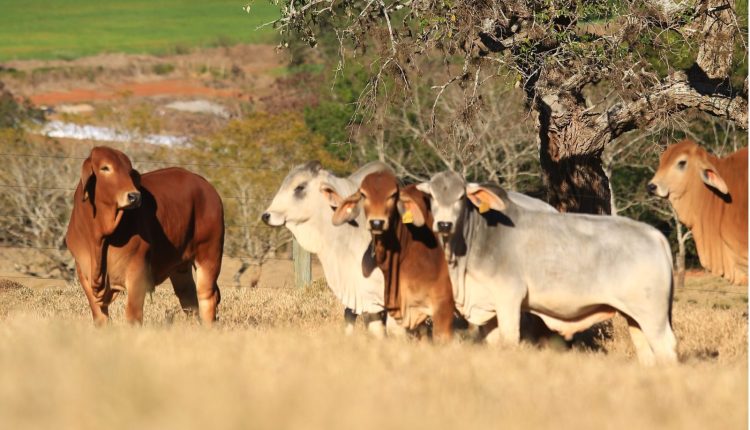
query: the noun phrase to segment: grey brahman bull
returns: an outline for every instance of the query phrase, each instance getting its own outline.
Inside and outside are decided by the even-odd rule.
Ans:
[[[431,208],[434,218],[433,227],[445,246],[454,287],[461,293],[479,297],[472,301],[477,309],[468,309],[467,316],[470,322],[484,319],[493,314],[497,316],[498,329],[487,337],[489,341],[500,339],[512,344],[518,343],[520,313],[525,310],[539,316],[549,328],[569,339],[575,334],[620,312],[626,319],[640,361],[645,364],[676,361],[676,341],[671,324],[672,286],[672,260],[669,246],[663,235],[653,227],[622,217],[556,213],[551,211],[531,209],[509,197],[505,191],[496,186],[467,183],[455,172],[444,172],[433,176],[430,182],[419,184],[418,189],[431,195]]]

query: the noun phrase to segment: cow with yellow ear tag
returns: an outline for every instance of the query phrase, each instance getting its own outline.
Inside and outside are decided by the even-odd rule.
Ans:
[[[431,316],[433,323],[433,335],[438,340],[444,341],[451,338],[454,307],[452,289],[447,266],[437,239],[429,227],[432,223],[427,197],[413,185],[402,187],[392,172],[376,172],[365,177],[359,189],[344,200],[333,214],[333,224],[342,226],[356,218],[361,211],[365,213],[365,224],[372,237],[372,252],[366,255],[362,265],[363,273],[368,277],[378,268],[385,278],[384,300],[387,312],[407,330],[415,331]]]
[[[441,172],[417,187],[430,195],[434,229],[455,261],[449,266],[457,307],[470,323],[482,325],[496,316],[498,327],[487,335],[488,341],[513,345],[519,343],[521,311],[538,315],[548,327],[570,340],[574,334],[620,313],[627,319],[632,339],[640,360],[645,364],[676,361],[676,340],[671,326],[672,270],[671,253],[665,237],[653,227],[622,217],[558,213],[543,202],[490,185],[468,184],[456,172]]]

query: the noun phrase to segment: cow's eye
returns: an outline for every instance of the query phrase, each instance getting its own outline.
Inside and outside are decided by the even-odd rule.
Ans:
[[[100,171],[107,172],[111,171],[110,170],[109,166],[104,166],[100,168]]]
[[[295,194],[297,194],[301,193],[305,190],[306,184],[307,183],[300,183],[294,190]]]
[[[686,166],[687,162],[686,160],[682,160],[678,162],[677,165],[680,170],[683,170]]]

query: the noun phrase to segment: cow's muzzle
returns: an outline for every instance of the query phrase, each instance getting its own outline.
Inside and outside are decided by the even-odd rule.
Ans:
[[[265,212],[261,215],[261,219],[265,224],[270,225],[270,219],[271,215],[269,212]]]
[[[369,220],[370,230],[373,234],[382,234],[385,228],[385,220],[377,219]]]
[[[142,197],[139,191],[133,192],[128,192],[126,196],[126,204],[121,209],[132,209],[140,207],[142,201]]]
[[[437,232],[442,235],[448,235],[452,233],[453,227],[453,222],[448,222],[440,221],[436,223],[437,227]]]
[[[654,195],[658,197],[665,198],[669,198],[669,189],[666,190],[658,185],[656,182],[651,181],[645,186],[649,194]]]

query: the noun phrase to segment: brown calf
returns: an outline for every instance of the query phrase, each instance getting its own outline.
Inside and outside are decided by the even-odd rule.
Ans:
[[[365,177],[359,190],[342,202],[333,214],[333,224],[338,225],[355,220],[361,205],[365,211],[367,226],[373,237],[372,252],[368,251],[363,260],[363,270],[367,277],[376,266],[383,272],[385,280],[385,308],[406,329],[414,330],[431,315],[433,323],[433,332],[437,340],[451,339],[453,314],[455,308],[452,289],[447,264],[437,240],[430,228],[432,222],[427,196],[414,186],[400,187],[397,179],[391,172],[376,172]]]
[[[126,317],[129,322],[142,322],[145,294],[169,277],[185,312],[198,312],[203,322],[210,323],[215,320],[220,297],[217,281],[221,266],[224,235],[223,206],[218,193],[205,179],[181,168],[167,168],[140,175],[123,152],[106,147],[95,147],[82,165],[81,178],[74,195],[74,206],[66,236],[66,244],[75,258],[78,277],[88,299],[95,323],[104,324],[108,319],[108,307],[120,291],[127,291]],[[190,271],[196,267],[197,287]]]

